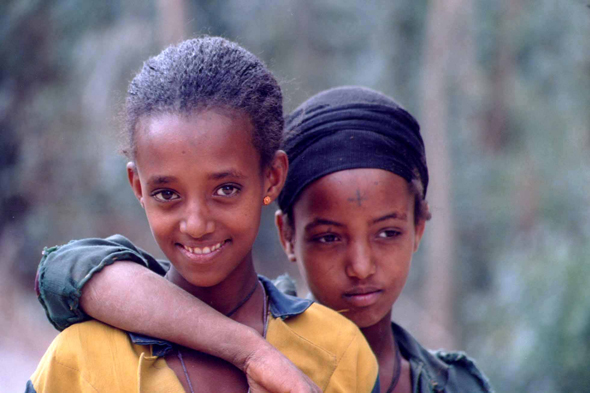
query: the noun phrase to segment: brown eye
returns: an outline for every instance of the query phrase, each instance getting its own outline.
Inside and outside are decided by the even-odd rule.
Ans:
[[[323,243],[331,243],[335,242],[339,240],[338,236],[334,234],[328,234],[316,238],[314,239],[316,242]]]
[[[176,192],[169,190],[161,190],[152,194],[153,198],[160,202],[167,202],[175,200],[180,198],[178,194]]]
[[[231,185],[224,185],[217,189],[215,194],[219,196],[228,197],[234,196],[238,194],[240,190],[237,186]]]
[[[394,230],[383,230],[385,231],[381,231],[378,235],[379,238],[392,238],[397,237],[401,235],[401,232]]]

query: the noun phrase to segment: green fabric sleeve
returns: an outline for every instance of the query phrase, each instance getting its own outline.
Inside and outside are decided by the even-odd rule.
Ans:
[[[65,245],[45,248],[39,266],[37,274],[37,285],[38,298],[45,310],[48,318],[55,328],[61,331],[72,324],[92,319],[79,308],[82,287],[98,272],[106,266],[118,261],[132,261],[143,265],[160,275],[164,275],[169,267],[169,263],[165,261],[158,261],[149,254],[137,247],[125,237],[120,235],[114,235],[105,239],[93,238],[72,241]]]

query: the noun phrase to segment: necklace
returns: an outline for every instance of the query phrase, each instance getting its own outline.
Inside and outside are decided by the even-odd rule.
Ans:
[[[390,385],[386,393],[392,393],[397,385],[401,376],[402,367],[402,363],[401,354],[397,342],[394,341],[396,352],[396,361],[394,367],[394,371],[392,380]]]
[[[185,365],[181,351],[178,348],[177,354],[182,366],[185,376],[186,379],[191,393],[194,393],[194,391],[187,369]]]
[[[257,288],[259,282],[262,288],[263,294],[263,336],[265,339],[267,330],[268,322],[267,295],[264,286],[257,279],[257,283],[254,287],[242,301],[233,309],[229,313],[225,314],[228,317],[233,314],[251,298]],[[191,393],[195,393],[184,361],[179,347],[177,350],[177,354],[180,361]],[[250,393],[250,389],[248,389],[248,393]]]
[[[256,282],[250,292],[244,297],[242,301],[239,302],[237,306],[235,306],[232,310],[225,314],[226,317],[229,317],[239,310],[247,301],[251,298],[258,286],[258,280],[256,280]]]

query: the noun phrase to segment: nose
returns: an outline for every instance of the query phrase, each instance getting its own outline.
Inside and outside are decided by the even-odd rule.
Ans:
[[[352,242],[349,246],[349,252],[347,258],[346,274],[350,277],[353,277],[362,280],[367,278],[376,273],[376,265],[372,253],[370,245],[367,241],[359,241],[357,242]]]
[[[183,233],[188,235],[193,238],[197,239],[215,231],[215,222],[212,218],[210,210],[207,205],[206,201],[195,200],[187,204],[187,207],[183,213],[183,216],[180,222],[180,231]]]

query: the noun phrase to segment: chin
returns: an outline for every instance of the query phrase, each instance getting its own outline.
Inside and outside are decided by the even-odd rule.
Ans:
[[[182,281],[183,281],[190,286],[200,288],[208,288],[217,285],[224,280],[224,277],[220,277],[220,275],[216,272],[212,272],[212,274],[202,273],[204,272],[186,271],[178,271],[178,274],[182,277]]]
[[[224,281],[226,277],[221,277],[216,274],[196,274],[191,277],[189,282],[193,285],[197,287],[207,288],[215,286],[219,284]]]
[[[369,327],[375,325],[381,321],[386,315],[377,315],[371,310],[365,310],[357,312],[351,314],[343,313],[343,314],[357,325],[361,329]]]

